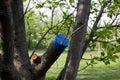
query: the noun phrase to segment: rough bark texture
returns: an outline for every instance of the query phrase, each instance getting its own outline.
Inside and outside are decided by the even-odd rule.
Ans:
[[[13,32],[13,28],[12,15],[11,11],[10,2],[9,0],[0,0],[0,11],[2,11],[2,14],[0,14],[1,27],[2,27],[1,31],[2,39],[3,55],[2,62],[2,68],[1,79],[4,80],[18,80],[18,76],[17,78],[15,68],[13,62],[14,48],[14,43]]]
[[[70,46],[67,59],[66,62],[65,68],[63,70],[57,80],[76,80],[77,70],[78,72],[79,63],[82,57],[82,51],[84,43],[85,35],[88,21],[90,6],[90,4],[91,0],[78,0],[77,10],[76,21],[76,26],[74,28],[73,32],[76,31],[72,36],[70,44]]]
[[[30,60],[28,54],[26,41],[25,30],[24,18],[23,11],[23,0],[12,0],[12,5],[13,19],[15,31],[15,41],[14,39],[15,43],[15,52],[14,59],[14,63],[20,75],[21,79],[22,80],[30,80],[32,79],[31,72],[31,67]]]
[[[1,76],[2,68],[2,64],[1,53],[0,55],[0,78]]]

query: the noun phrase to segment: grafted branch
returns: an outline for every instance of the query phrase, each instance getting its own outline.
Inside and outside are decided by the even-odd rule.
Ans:
[[[41,57],[41,63],[37,65],[34,66],[35,70],[35,73],[34,80],[43,80],[41,79],[45,80],[45,75],[48,70],[51,66],[61,54],[61,51],[59,51],[55,48],[56,47],[52,45],[54,44],[51,44],[46,51]]]

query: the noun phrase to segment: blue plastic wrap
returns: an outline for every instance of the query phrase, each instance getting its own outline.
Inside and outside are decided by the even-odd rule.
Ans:
[[[68,46],[69,42],[69,41],[66,35],[64,34],[58,34],[57,36],[56,34],[55,40],[54,38],[53,45],[60,51],[64,51],[64,49]]]

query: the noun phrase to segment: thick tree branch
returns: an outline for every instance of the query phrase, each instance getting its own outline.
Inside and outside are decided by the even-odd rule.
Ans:
[[[35,76],[34,78],[42,80],[41,79],[41,77],[45,77],[45,75],[48,70],[51,66],[56,60],[60,55],[61,53],[61,51],[59,51],[52,45],[54,44],[51,44],[46,51],[41,57],[41,63],[38,65],[36,65],[34,66],[36,75]]]
[[[48,70],[57,59],[68,45],[68,40],[66,35],[62,34],[58,34],[55,38],[54,40],[43,55],[42,56],[35,59],[34,58],[33,56],[32,59],[34,60],[35,66],[34,64],[35,72],[36,74],[34,78],[36,79],[36,78],[40,80],[44,79],[42,80],[44,80],[45,75]],[[38,62],[39,60],[39,64]]]

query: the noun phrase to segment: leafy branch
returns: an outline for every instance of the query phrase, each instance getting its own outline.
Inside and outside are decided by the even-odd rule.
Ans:
[[[102,7],[101,5],[101,8],[97,17],[94,24],[93,25],[92,30],[89,36],[88,41],[87,39],[83,48],[83,54],[85,52],[89,44],[93,39],[94,33],[97,29],[98,25],[97,27],[99,21],[100,21],[102,15],[104,11],[104,10],[109,3],[111,3],[112,0],[108,0]]]

